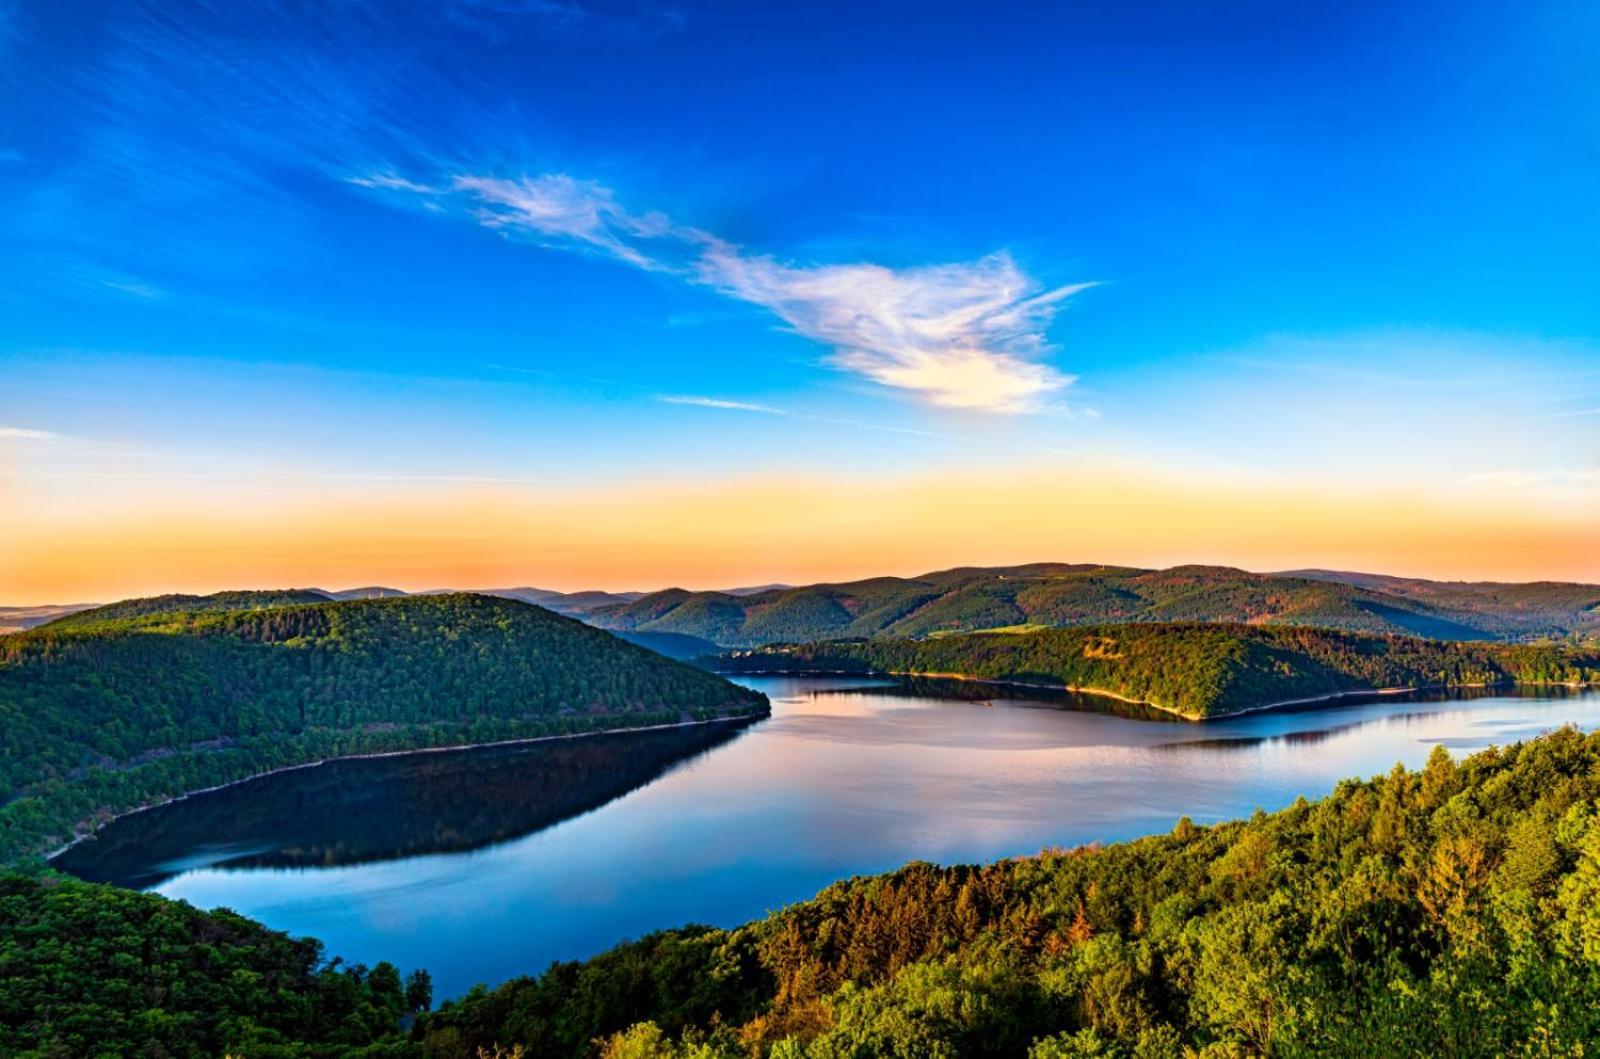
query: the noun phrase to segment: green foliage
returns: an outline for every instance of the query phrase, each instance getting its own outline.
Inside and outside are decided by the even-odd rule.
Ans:
[[[716,665],[726,671],[846,671],[971,677],[1019,684],[1091,690],[1154,706],[1196,720],[1294,700],[1377,689],[1514,683],[1588,683],[1600,680],[1600,651],[1537,645],[1469,644],[1288,626],[1249,626],[1201,623],[1168,625],[1134,624],[943,636],[926,640],[879,640],[768,647],[719,657]]]
[[[433,997],[433,987],[431,975],[424,969],[417,969],[408,976],[405,983],[405,1005],[409,1011],[426,1011],[432,1007]]]
[[[430,1020],[430,1054],[441,1059],[472,1059],[478,1048],[513,1042],[527,1045],[530,1056],[567,1056],[583,1053],[591,1043],[650,1020],[668,1034],[678,1035],[699,1025],[709,1025],[717,1013],[743,1021],[754,1017],[774,984],[761,968],[753,937],[731,938],[724,932],[700,926],[655,934],[605,953],[586,963],[558,963],[537,979],[519,979],[511,986],[491,991],[476,989],[461,1000],[446,1002]]]
[[[184,903],[52,875],[37,879],[0,875],[0,1054],[19,1057],[105,1056],[215,1057],[220,1056],[343,1056],[384,1041],[406,1048],[396,1030],[404,1005],[395,968],[384,962],[371,969],[324,961],[318,942],[292,939],[227,911],[201,912]]]
[[[1172,833],[1128,843],[971,867],[912,864],[892,874],[841,881],[813,899],[736,930],[669,932],[445,1005],[417,1033],[425,1056],[470,1056],[475,1048],[520,1043],[528,1056],[751,1056],[787,1059],[961,1056],[1175,1058],[1182,1055],[1581,1055],[1600,1031],[1600,738],[1566,731],[1455,763],[1441,749],[1424,770],[1343,783],[1328,799],[1207,829],[1182,820]]]
[[[1,863],[64,841],[87,821],[268,770],[335,756],[555,735],[765,712],[764,697],[576,622],[520,602],[463,594],[394,598],[229,611],[148,612],[137,616],[49,626],[0,638],[0,849]]]
[[[590,620],[613,629],[691,635],[729,646],[875,637],[911,638],[1020,625],[1072,626],[1130,622],[1219,622],[1330,627],[1347,631],[1404,634],[1459,640],[1526,640],[1600,634],[1600,587],[1580,584],[1478,585],[1308,572],[1308,576],[1251,573],[1226,567],[1187,566],[1158,571],[1086,565],[1036,564],[1009,568],[949,570],[913,578],[877,578],[864,581],[767,590],[746,595],[673,589],[587,610]]]
[[[177,594],[132,599],[74,612],[48,623],[53,630],[81,627],[156,614],[252,610],[299,604],[318,604],[332,601],[333,597],[315,589],[289,589],[285,590],[241,590],[219,592],[208,596]]]

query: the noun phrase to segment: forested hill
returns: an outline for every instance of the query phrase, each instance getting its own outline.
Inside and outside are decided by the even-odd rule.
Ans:
[[[1504,634],[1546,625],[1552,630],[1563,628],[1593,636],[1600,635],[1600,586],[1580,583],[1546,581],[1514,583],[1498,582],[1451,582],[1373,574],[1320,570],[1301,570],[1278,575],[1341,583],[1415,601],[1459,616],[1464,620]]]
[[[916,637],[1019,626],[1068,626],[1128,622],[1206,621],[1316,626],[1363,632],[1407,634],[1457,640],[1527,640],[1551,637],[1600,637],[1600,585],[1454,585],[1386,578],[1381,586],[1340,582],[1338,574],[1257,574],[1225,567],[1189,566],[1152,570],[1092,565],[1036,564],[1003,568],[961,568],[909,578],[885,577],[847,583],[772,589],[743,594],[672,589],[585,611],[585,619],[611,629],[686,634],[727,646],[870,637]]]
[[[1424,770],[1342,782],[1327,799],[1208,828],[1181,819],[1169,833],[1124,843],[969,866],[910,865],[890,874],[851,879],[745,927],[675,929],[447,1003],[405,1031],[395,1016],[427,1004],[427,983],[380,962],[370,969],[325,963],[315,943],[295,942],[227,912],[204,913],[160,897],[59,879],[0,878],[0,1052],[8,1055],[333,1056],[452,1059],[515,1055],[530,1059],[897,1059],[926,1056],[983,1059],[1167,1059],[1257,1056],[1584,1056],[1600,1033],[1600,739],[1568,730],[1457,762],[1438,747]]]
[[[779,646],[731,653],[715,660],[723,671],[846,671],[959,676],[1096,691],[1147,704],[1197,720],[1304,698],[1388,688],[1511,683],[1584,683],[1600,681],[1600,649],[1433,641],[1414,637],[1380,636],[1296,627],[1187,623],[1167,625],[1136,624],[949,636],[927,640],[882,640]]]
[[[567,618],[515,601],[468,594],[336,602],[235,611],[180,611],[78,624],[53,624],[0,639],[0,862],[55,845],[95,818],[270,769],[338,755],[460,744],[766,713],[765,697]]]
[[[161,596],[131,599],[77,611],[47,623],[48,627],[58,629],[86,626],[155,614],[178,612],[198,613],[202,612],[251,610],[298,604],[318,604],[333,601],[334,596],[316,589],[287,589],[283,590],[248,590],[224,591],[209,595],[170,594]]]
[[[852,879],[744,928],[674,930],[453,1003],[426,1023],[422,1035],[439,1056],[471,1056],[479,1046],[526,1044],[526,1059],[601,1054],[607,1059],[885,1059],[914,1056],[1139,1059],[1263,1056],[1585,1056],[1600,1034],[1600,736],[1564,731],[1518,747],[1488,751],[1457,764],[1439,747],[1424,770],[1345,782],[1323,801],[1206,829],[1181,820],[1169,834],[1111,846],[1005,861],[982,867],[913,864],[893,874]]]

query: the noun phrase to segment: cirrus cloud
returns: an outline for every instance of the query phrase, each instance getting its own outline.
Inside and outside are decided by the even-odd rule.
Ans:
[[[459,173],[436,183],[421,183],[388,172],[349,178],[352,184],[421,201],[430,209],[454,212],[508,236],[530,238],[548,246],[600,253],[648,271],[668,273],[771,312],[796,334],[831,347],[828,364],[936,406],[1006,414],[1038,412],[1075,380],[1046,362],[1054,351],[1045,334],[1062,302],[1092,283],[1046,289],[1003,251],[967,262],[898,268],[869,263],[801,265],[747,252],[733,243],[655,212],[637,213],[622,207],[612,189],[559,172],[510,178]]]
[[[763,404],[693,395],[661,395],[657,399],[666,404],[756,413],[780,416],[785,416],[789,414],[786,410]]]

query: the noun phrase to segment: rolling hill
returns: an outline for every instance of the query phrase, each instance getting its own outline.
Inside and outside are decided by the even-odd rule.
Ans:
[[[259,593],[229,593],[214,597],[130,601],[0,639],[0,862],[50,847],[97,818],[268,770],[335,756],[765,714],[764,697],[578,622],[520,602],[466,594],[268,605]]]
[[[744,594],[670,589],[586,610],[584,619],[608,629],[686,634],[729,646],[872,637],[912,638],[1023,625],[1065,626],[1114,623],[1199,621],[1323,627],[1362,632],[1407,634],[1451,640],[1521,640],[1600,635],[1600,586],[1569,584],[1445,586],[1439,583],[1373,578],[1371,584],[1340,581],[1366,575],[1260,574],[1225,567],[1185,566],[1162,570],[1071,564],[1036,564],[1004,568],[959,568],[910,578],[882,577],[854,582],[771,589]]]
[[[1600,636],[1600,586],[1565,582],[1446,582],[1372,574],[1319,570],[1304,570],[1278,575],[1345,584],[1430,606],[1457,615],[1457,619],[1508,639],[1539,633],[1542,629],[1555,636],[1574,633]]]
[[[37,627],[56,630],[85,627],[152,615],[177,612],[200,613],[253,610],[297,604],[316,604],[332,602],[336,597],[317,589],[288,589],[284,590],[246,590],[226,591],[208,595],[173,594],[124,600],[73,612]]]
[[[974,633],[919,640],[839,641],[738,651],[717,660],[726,672],[851,672],[963,677],[1102,694],[1199,720],[1308,699],[1389,689],[1506,684],[1570,684],[1600,682],[1600,649],[1585,650],[1554,646],[1448,642],[1405,636],[1363,634],[1312,628],[1205,623],[1153,624],[1134,623],[1002,633]]]
[[[0,632],[32,628],[72,615],[84,615],[80,621],[96,621],[178,609],[197,611],[247,609],[288,604],[392,598],[414,595],[433,596],[466,593],[518,600],[571,616],[581,615],[597,607],[627,604],[646,594],[641,592],[615,593],[591,590],[568,593],[532,587],[485,589],[437,589],[413,594],[393,587],[373,585],[339,590],[316,588],[273,590],[234,590],[205,595],[172,594],[119,601],[110,605],[84,604],[60,606],[0,607]]]

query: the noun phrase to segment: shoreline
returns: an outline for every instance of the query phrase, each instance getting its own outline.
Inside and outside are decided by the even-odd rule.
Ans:
[[[1280,700],[1217,714],[1195,716],[1165,705],[1101,688],[1060,684],[1047,684],[981,677],[957,673],[918,671],[859,672],[836,670],[765,670],[760,672],[720,673],[724,676],[857,676],[865,679],[911,677],[954,680],[1003,687],[1079,694],[1108,698],[1130,705],[1147,707],[1191,723],[1199,724],[1290,707],[1360,697],[1388,697],[1428,691],[1447,691],[1465,689],[1532,687],[1562,687],[1573,689],[1600,687],[1596,682],[1522,681],[1479,682],[1456,684],[1439,684],[1344,690],[1297,698]]]
[[[94,838],[99,830],[127,817],[150,811],[195,797],[230,788],[269,776],[313,768],[333,763],[436,753],[468,751],[551,742],[736,723],[750,723],[770,718],[770,705],[766,713],[581,732],[507,739],[476,743],[424,746],[408,749],[340,755],[265,770],[223,783],[187,791],[160,801],[115,813],[89,832],[77,835],[69,842],[39,856],[48,863],[85,841]]]

